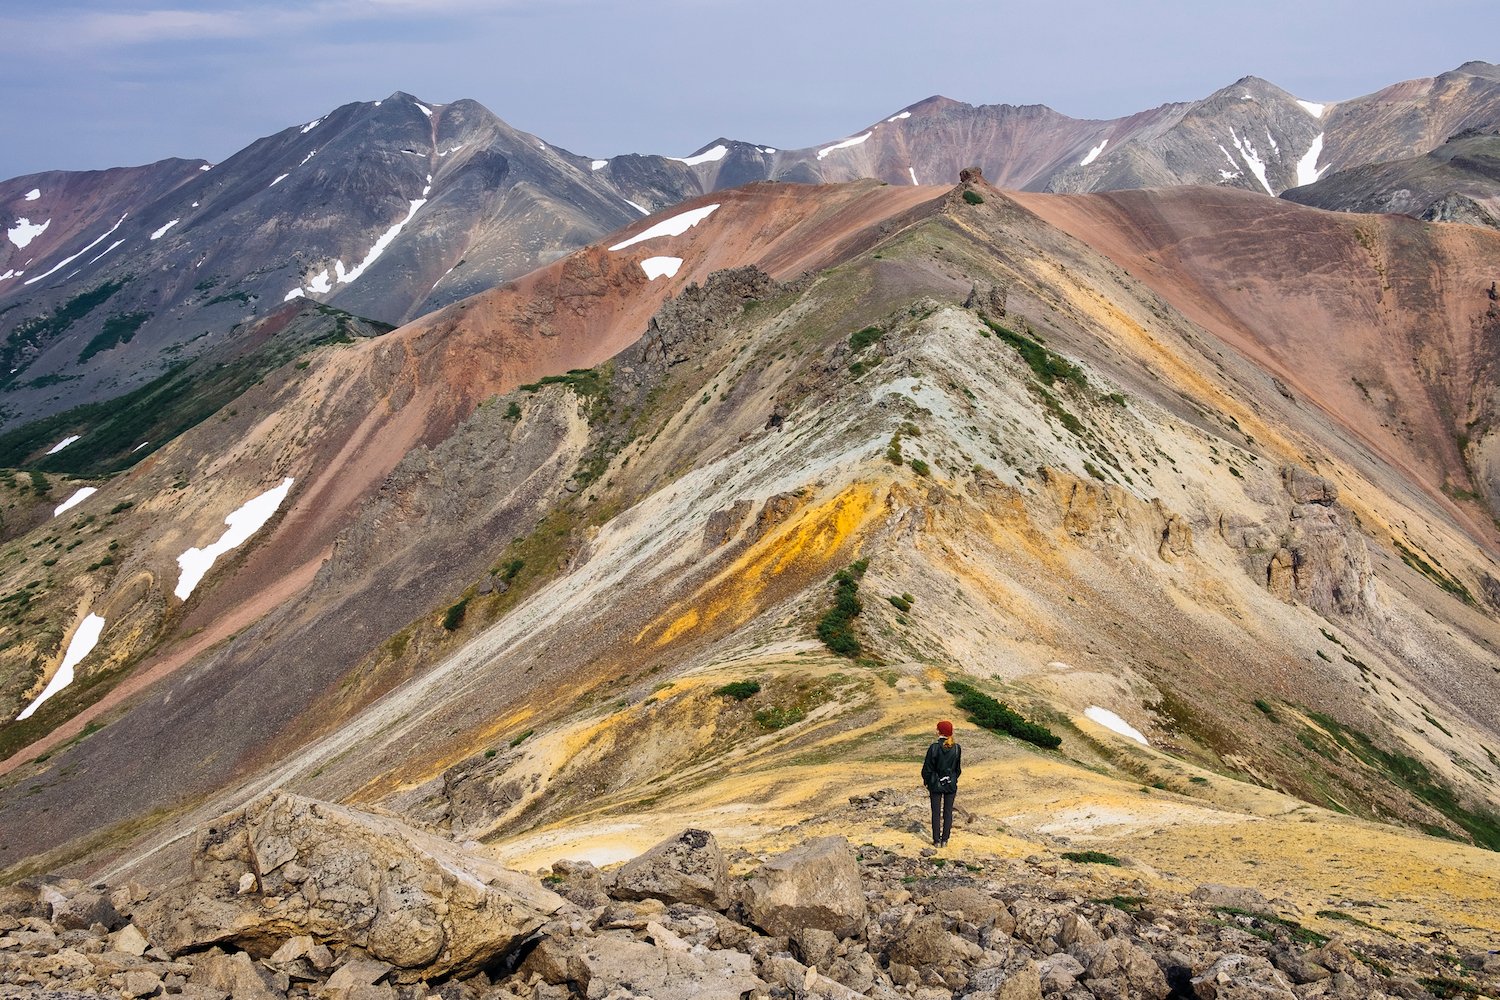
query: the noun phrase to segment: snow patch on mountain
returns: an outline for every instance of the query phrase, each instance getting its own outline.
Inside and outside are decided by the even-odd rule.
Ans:
[[[1276,195],[1267,178],[1265,165],[1249,138],[1242,139],[1231,129],[1232,140],[1250,170],[1256,177],[1269,195]]]
[[[821,160],[831,153],[835,151],[859,145],[866,141],[872,134],[872,132],[867,132],[862,135],[844,140],[840,142],[818,150],[816,159]]]
[[[1300,186],[1313,183],[1317,181],[1322,171],[1317,166],[1322,150],[1324,138],[1324,133],[1319,133],[1313,141],[1307,152],[1298,162],[1296,170],[1297,185]]]
[[[167,233],[173,226],[177,225],[180,219],[173,219],[162,226],[151,234],[150,239],[154,241],[159,239]]]
[[[89,260],[85,266],[93,264],[125,242],[126,241],[122,239],[115,241],[103,251]]]
[[[308,153],[299,164],[299,166],[304,165],[314,156],[315,156],[318,150],[315,148]]]
[[[312,291],[321,294],[328,294],[332,289],[329,270],[325,267],[321,272],[310,279],[307,286]]]
[[[920,186],[915,173],[914,167],[909,165],[908,170],[913,186]]]
[[[594,159],[591,163],[591,170],[597,171],[607,166],[609,161],[604,159]]]
[[[1297,99],[1296,103],[1300,105],[1309,114],[1316,118],[1321,118],[1327,105],[1324,103],[1316,103]]]
[[[0,280],[7,280],[24,275],[24,271],[16,271],[13,269],[9,269],[4,273],[0,275]]]
[[[1138,730],[1131,726],[1118,715],[1112,711],[1096,706],[1089,706],[1084,713],[1086,718],[1112,731],[1145,745],[1149,745],[1147,738]]]
[[[609,248],[612,251],[618,251],[640,242],[665,236],[679,236],[702,221],[720,207],[718,202],[673,216],[652,226],[633,237]]]
[[[640,265],[650,281],[662,276],[672,277],[677,273],[683,262],[683,258],[666,256],[660,256],[643,259]]]
[[[428,117],[431,118],[433,114],[432,110],[418,102],[413,101],[414,105]]]
[[[300,129],[300,134],[306,134],[319,125],[325,119],[321,118],[318,118],[307,124]]]
[[[1086,156],[1080,161],[1079,166],[1086,166],[1095,161],[1104,150],[1109,140],[1105,137],[1098,145],[1091,148]]]
[[[69,510],[98,491],[96,487],[82,487],[66,500],[54,509],[54,517],[59,516]]]
[[[286,477],[280,485],[253,498],[226,517],[224,522],[228,528],[218,539],[206,548],[189,548],[177,558],[181,574],[174,593],[179,599],[186,600],[219,556],[238,546],[248,539],[272,517],[285,499],[294,481],[293,477]]]
[[[64,438],[49,449],[45,454],[50,455],[56,454],[75,442],[80,439],[80,435],[72,435]]]
[[[90,613],[77,628],[70,642],[62,663],[57,672],[41,693],[17,716],[16,722],[30,717],[40,705],[71,684],[74,678],[75,668],[96,646],[106,620],[97,614]]]
[[[336,262],[335,267],[339,283],[350,283],[357,279],[383,252],[395,239],[427,201],[426,196],[431,187],[424,187],[421,198],[411,201],[407,216],[388,229],[376,242],[363,261],[347,273],[341,260]]]
[[[40,188],[33,188],[25,194],[24,199],[26,201],[34,201],[39,199],[41,195]]]
[[[287,177],[290,174],[283,173],[275,178],[267,187],[274,187]]]
[[[289,302],[297,298],[305,297],[305,292],[303,288],[299,286],[292,289],[284,296],[283,302]]]
[[[213,168],[213,164],[204,164],[199,167],[199,171],[205,172],[209,171]]]
[[[38,236],[42,234],[50,225],[50,218],[39,224],[34,224],[26,217],[17,218],[15,225],[7,231],[7,236],[14,245],[19,248],[24,248]]]
[[[886,119],[886,123],[891,123],[901,119],[906,119],[911,117],[911,111],[903,111]]]
[[[690,166],[694,166],[709,162],[714,162],[723,158],[728,152],[727,147],[721,144],[716,145],[701,153],[687,158],[667,157]]]
[[[651,213],[649,209],[635,202],[628,199],[622,199],[628,204],[639,211],[643,215],[650,215]]]
[[[446,150],[440,151],[436,154],[440,157],[444,157],[452,153],[456,152],[465,147],[468,143],[460,143]]]

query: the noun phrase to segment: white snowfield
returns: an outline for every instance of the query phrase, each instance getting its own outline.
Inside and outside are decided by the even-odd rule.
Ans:
[[[54,511],[54,517],[61,515],[92,495],[97,492],[97,488],[91,487],[84,487],[79,489],[68,499],[56,507]]]
[[[283,173],[275,178],[267,187],[274,187],[287,177],[290,174]]]
[[[1321,118],[1326,108],[1327,104],[1306,101],[1297,99],[1297,103],[1306,111],[1315,118]]]
[[[177,558],[181,574],[174,592],[179,599],[186,600],[220,555],[238,546],[247,540],[271,518],[285,499],[294,481],[293,477],[286,477],[280,485],[251,499],[224,519],[228,529],[214,542],[205,549],[189,548]]]
[[[301,297],[305,297],[305,293],[303,288],[299,286],[292,289],[285,295],[283,301],[288,302]]]
[[[114,242],[102,252],[89,260],[86,264],[93,264],[106,255],[124,243],[123,239],[114,241]]]
[[[320,118],[312,121],[301,128],[300,134],[306,134],[319,125],[324,120]]]
[[[835,151],[859,145],[866,141],[873,133],[868,131],[863,134],[820,149],[816,155],[818,160],[821,160],[831,153]]]
[[[419,102],[414,102],[415,106],[429,118],[431,118],[433,114],[432,110]]]
[[[1149,745],[1147,738],[1138,730],[1131,726],[1115,713],[1109,710],[1096,706],[1090,706],[1085,712],[1085,717],[1110,730],[1145,745]]]
[[[701,153],[687,158],[667,157],[690,166],[694,166],[709,162],[714,162],[723,158],[728,152],[727,147],[721,144],[716,145]]]
[[[48,455],[56,454],[73,443],[80,439],[80,435],[72,435],[66,437],[62,440],[50,448],[45,454]]]
[[[308,153],[299,164],[299,166],[304,165],[315,156],[318,150],[315,148]]]
[[[1104,150],[1109,140],[1105,138],[1097,145],[1091,148],[1087,155],[1080,161],[1079,166],[1086,166],[1095,161]]]
[[[72,683],[76,667],[96,646],[106,620],[97,614],[90,613],[77,628],[70,642],[62,663],[57,672],[39,695],[17,716],[16,721],[21,721],[31,716],[39,706]]]
[[[339,283],[350,283],[356,280],[383,252],[395,239],[423,205],[427,203],[427,195],[430,191],[430,187],[424,187],[421,198],[410,202],[407,216],[395,224],[380,237],[364,259],[351,270],[346,271],[342,260],[336,261],[335,270]]]
[[[24,271],[16,271],[13,269],[9,269],[4,273],[0,275],[0,280],[7,280],[24,275]]]
[[[718,202],[673,216],[650,227],[635,236],[609,248],[612,251],[619,251],[640,242],[665,236],[679,236],[709,216],[720,207]]]
[[[1237,151],[1239,151],[1249,169],[1256,177],[1268,194],[1275,196],[1275,192],[1268,181],[1264,162],[1260,159],[1259,155],[1247,136],[1242,140],[1231,128],[1231,136]]]
[[[322,294],[328,294],[332,289],[329,270],[325,267],[321,272],[310,279],[307,286],[310,291]]]
[[[1300,186],[1317,182],[1322,171],[1318,168],[1317,164],[1322,152],[1324,133],[1319,133],[1313,141],[1307,152],[1299,161],[1297,165],[1297,185]]]
[[[919,184],[913,166],[908,166],[909,173],[913,186],[919,186]]]
[[[885,120],[887,123],[891,123],[901,119],[906,119],[911,117],[911,111],[903,111]]]
[[[33,188],[25,194],[24,199],[26,201],[33,201],[38,200],[41,196],[40,188]]]
[[[605,159],[595,159],[591,161],[591,170],[596,171],[608,166],[609,161]]]
[[[644,259],[639,263],[649,279],[654,281],[656,278],[664,276],[671,277],[677,273],[683,262],[683,258],[667,256],[659,256]]]
[[[624,199],[626,203],[637,210],[643,215],[650,215],[651,213],[649,209],[635,202],[628,199]]]
[[[154,241],[159,239],[167,233],[171,228],[179,223],[180,219],[173,219],[162,226],[151,234],[150,239]]]
[[[199,171],[206,172],[211,170],[213,166],[212,164],[204,164],[199,167]]]
[[[39,235],[43,233],[50,225],[50,218],[39,224],[32,224],[28,218],[22,217],[16,219],[15,225],[6,231],[10,241],[18,248],[25,248]]]

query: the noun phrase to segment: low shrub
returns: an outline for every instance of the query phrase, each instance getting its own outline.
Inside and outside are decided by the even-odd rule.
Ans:
[[[971,722],[980,727],[1006,734],[1047,749],[1053,749],[1061,745],[1061,739],[1045,727],[1026,719],[1007,705],[963,682],[951,680],[945,683],[945,689],[956,698],[958,707],[969,713]]]

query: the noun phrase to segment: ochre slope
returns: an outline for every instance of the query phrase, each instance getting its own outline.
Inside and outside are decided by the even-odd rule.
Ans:
[[[1322,212],[1224,189],[1185,188],[1078,196],[1015,195],[1020,204],[1114,260],[1188,317],[1282,380],[1295,396],[1309,401],[1350,434],[1426,488],[1435,501],[1450,506],[1476,536],[1495,544],[1493,517],[1500,488],[1485,439],[1497,420],[1492,388],[1500,371],[1500,316],[1487,292],[1500,265],[1500,234],[1465,226],[1432,225],[1397,216],[1368,217]],[[1489,510],[1445,499],[1444,494],[1479,492],[1489,500]]]

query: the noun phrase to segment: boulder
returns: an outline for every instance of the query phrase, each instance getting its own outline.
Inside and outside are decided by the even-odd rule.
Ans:
[[[1297,466],[1290,465],[1283,468],[1282,472],[1284,488],[1295,504],[1317,504],[1325,506],[1333,504],[1337,498],[1338,492],[1335,484],[1323,477],[1314,474]]]
[[[751,922],[769,934],[776,936],[790,936],[801,928],[811,927],[829,931],[841,938],[856,936],[864,930],[866,923],[866,907],[858,864],[850,844],[843,836],[830,836],[811,840],[772,858],[762,865],[744,887],[744,903]]]
[[[198,830],[191,878],[138,908],[137,918],[152,940],[173,953],[228,941],[259,957],[271,956],[290,938],[305,934],[325,943],[362,948],[374,958],[402,968],[422,967],[428,976],[471,973],[508,950],[542,924],[565,902],[533,881],[459,849],[450,842],[390,818],[276,791],[263,796]],[[251,893],[239,894],[240,880],[247,872],[255,878]]]
[[[713,835],[704,830],[688,829],[659,843],[640,856],[624,864],[615,874],[611,896],[623,900],[658,899],[669,904],[688,903],[722,911],[729,903],[728,864]]]
[[[1192,978],[1191,982],[1198,1000],[1295,1000],[1296,996],[1287,980],[1264,958],[1234,953],[1221,956],[1204,974]]]
[[[249,957],[243,953],[227,954],[217,951],[197,957],[189,983],[228,995],[235,1000],[278,1000],[257,972]]]
[[[1154,1000],[1161,1000],[1169,995],[1171,989],[1162,970],[1148,952],[1124,938],[1117,937],[1109,940],[1094,950],[1091,960],[1087,968],[1085,984],[1098,995],[1103,995],[1103,990],[1093,984],[1102,981],[1111,981],[1119,995]]]
[[[117,952],[138,957],[144,955],[150,945],[144,934],[133,924],[129,924],[110,936],[109,943],[110,949]]]
[[[767,984],[753,973],[753,959],[739,952],[710,950],[697,953],[659,948],[620,936],[607,934],[590,938],[549,939],[530,954],[522,967],[522,974],[535,974],[551,985],[570,984],[590,998],[600,997],[627,982],[632,993],[660,1000],[738,1000],[744,993],[765,988]]]

